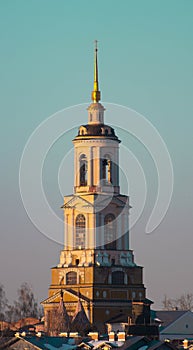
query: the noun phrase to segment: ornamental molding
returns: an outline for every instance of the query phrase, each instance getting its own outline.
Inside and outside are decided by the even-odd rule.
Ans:
[[[97,207],[101,207],[99,206],[103,205],[101,206],[106,207],[105,203],[107,202],[110,205],[115,205],[119,207],[123,207],[127,209],[130,207],[129,204],[129,198],[128,196],[126,202],[117,197],[113,196],[112,199],[111,198],[108,194],[106,198],[102,198],[102,200],[97,202]],[[112,201],[109,201],[110,198],[111,200]],[[125,214],[127,214],[126,211]]]
[[[84,143],[85,144],[89,144],[94,143],[92,144],[98,143],[96,144],[101,143],[113,144],[115,148],[118,148],[118,145],[119,141],[118,140],[110,139],[105,139],[105,137],[101,138],[101,136],[88,136],[84,137],[87,139],[83,140],[82,140],[77,139],[72,141],[77,144],[75,144],[75,147],[78,147],[79,142],[80,144]]]
[[[61,207],[62,208],[76,208],[77,206],[93,208],[93,204],[88,201],[80,196],[76,196],[78,195],[74,196]]]
[[[50,304],[55,304],[54,301],[55,300],[60,296],[61,296],[61,289],[63,291],[63,295],[65,295],[65,293],[69,294],[72,298],[73,297],[78,300],[81,300],[81,302],[85,303],[85,304],[89,302],[89,300],[87,300],[87,298],[82,295],[80,296],[76,294],[77,293],[71,291],[64,288],[62,288],[59,290],[57,290],[55,294],[49,297],[40,303],[43,305]],[[70,302],[66,302],[69,303],[72,305],[72,303]],[[65,304],[67,303],[63,300],[65,303]],[[76,305],[76,303],[73,304]]]

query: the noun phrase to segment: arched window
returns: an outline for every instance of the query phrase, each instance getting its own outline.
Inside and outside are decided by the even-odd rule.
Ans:
[[[80,177],[80,186],[87,186],[87,159],[85,154],[82,154],[80,157],[79,161]]]
[[[76,217],[75,227],[76,229],[75,244],[75,248],[78,249],[84,249],[85,247],[85,231],[86,221],[84,215],[80,214]]]
[[[68,285],[77,284],[77,273],[73,271],[69,272],[66,274],[66,284]]]
[[[122,271],[116,271],[112,272],[112,284],[118,285],[119,284],[124,284],[124,272]]]
[[[116,249],[116,232],[115,217],[113,214],[109,214],[105,216],[104,223],[104,235],[105,245],[105,249],[111,250]]]
[[[103,160],[102,161],[102,179],[103,179],[110,183],[112,182],[112,163],[109,155],[105,155]]]

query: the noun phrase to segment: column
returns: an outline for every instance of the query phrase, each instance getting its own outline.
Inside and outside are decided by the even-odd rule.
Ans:
[[[93,177],[92,172],[93,174],[92,167],[93,162],[92,160],[93,156],[92,147],[89,148],[88,157],[88,186],[92,186],[93,182],[93,178],[91,177]]]
[[[64,249],[68,249],[68,219],[69,215],[68,214],[64,214]]]
[[[72,249],[72,248],[74,249],[75,242],[74,227],[74,209],[72,209],[71,216],[71,221],[69,223],[70,225],[68,227],[68,242],[69,242],[68,246]]]
[[[79,186],[79,172],[78,170],[79,166],[79,162],[77,158],[77,150],[78,149],[74,148],[75,153],[74,156],[74,184],[75,188],[77,186]]]
[[[100,186],[101,174],[101,166],[100,151],[100,147],[97,147],[97,165],[96,163],[97,169],[96,168],[97,173],[97,177],[96,181],[97,179],[96,184],[97,182],[99,187]]]
[[[124,231],[125,229],[124,233],[125,231],[124,238],[124,245],[126,250],[129,250],[129,231],[128,218],[128,214],[127,209],[125,210],[124,211],[123,217],[124,221]]]
[[[118,151],[117,147],[115,147],[114,150],[113,169],[113,184],[114,186],[118,186],[119,185],[118,182],[118,176],[119,166]]]
[[[116,222],[117,220],[117,231],[116,235],[117,239],[117,249],[121,250],[123,249],[122,240],[122,216],[121,214],[117,217]]]
[[[101,242],[101,246],[104,250],[104,214],[102,213],[99,215],[101,216],[100,220],[101,218],[100,223],[100,232]]]
[[[89,215],[90,214],[86,213],[86,231],[85,244],[85,248],[88,249],[90,244],[89,225],[90,224],[89,219]]]
[[[116,150],[116,165],[117,163],[116,172],[116,178],[117,176],[116,183],[118,187],[119,185],[119,145]]]
[[[96,247],[99,247],[101,244],[100,229],[100,213],[96,213],[98,214],[95,214],[95,218],[96,222],[95,225],[96,223],[95,230],[95,237]]]
[[[93,212],[90,219],[91,219],[90,222],[89,238],[89,248],[91,249],[95,248],[96,244],[96,214]]]

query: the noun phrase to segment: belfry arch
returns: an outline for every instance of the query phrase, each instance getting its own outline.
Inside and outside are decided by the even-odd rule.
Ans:
[[[86,233],[85,235],[86,229],[86,220],[84,215],[82,214],[78,214],[75,221],[75,249],[84,249],[85,247],[85,243]]]
[[[87,158],[85,154],[81,154],[79,158],[79,178],[80,186],[87,186],[87,182],[88,178],[87,179],[88,165]]]
[[[110,155],[106,154],[106,156],[105,154],[102,160],[102,179],[109,183],[112,183],[112,163]]]

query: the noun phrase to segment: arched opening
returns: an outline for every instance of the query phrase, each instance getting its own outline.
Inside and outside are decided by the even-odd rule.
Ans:
[[[79,214],[76,218],[75,226],[76,230],[75,243],[75,248],[78,249],[84,249],[85,247],[85,231],[86,223],[85,216],[81,214]]]
[[[66,284],[69,285],[77,284],[77,273],[73,271],[69,272],[66,274]]]
[[[119,285],[124,284],[124,272],[122,271],[115,271],[113,272],[112,273],[112,284]]]
[[[116,249],[116,230],[115,217],[113,214],[109,214],[105,216],[104,223],[104,235],[105,245],[105,249],[111,250]]]
[[[79,161],[80,177],[80,186],[87,186],[87,159],[85,154],[82,154],[80,157]]]
[[[112,163],[109,155],[105,155],[103,160],[102,161],[102,179],[103,179],[108,182],[111,183],[112,183]]]

